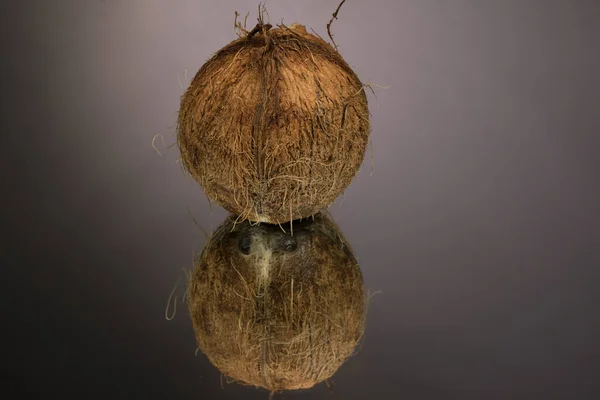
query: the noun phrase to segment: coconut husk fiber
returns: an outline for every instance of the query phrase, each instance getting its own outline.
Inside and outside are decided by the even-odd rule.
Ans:
[[[226,221],[214,234],[203,251],[192,274],[187,294],[189,309],[199,348],[216,368],[232,380],[274,391],[308,388],[331,377],[355,350],[364,332],[365,302],[361,272],[351,250],[330,218],[319,213],[312,219],[294,223],[293,236],[282,231],[280,227],[266,224],[252,225],[248,221],[236,224],[231,220]]]
[[[328,207],[350,184],[363,161],[370,134],[369,110],[363,84],[337,51],[328,43],[296,24],[273,28],[260,24],[255,29],[221,49],[201,67],[182,97],[178,119],[178,141],[183,166],[212,200],[243,219],[276,224],[307,217]]]

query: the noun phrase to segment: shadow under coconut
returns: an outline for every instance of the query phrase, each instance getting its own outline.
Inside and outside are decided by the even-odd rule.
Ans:
[[[330,217],[321,213],[309,219],[284,225],[254,224],[247,221],[236,224],[232,216],[214,232],[202,253],[191,276],[187,296],[190,314],[199,347],[215,367],[234,381],[275,391],[309,388],[331,377],[354,352],[363,335],[366,306],[362,275],[351,249]]]

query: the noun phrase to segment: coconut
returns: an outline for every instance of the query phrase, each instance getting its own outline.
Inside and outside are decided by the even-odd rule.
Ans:
[[[282,231],[280,227],[263,224],[238,223],[228,220],[213,235],[203,251],[192,274],[187,294],[189,309],[199,348],[216,368],[235,381],[275,391],[308,388],[332,376],[355,350],[363,334],[365,309],[361,272],[349,246],[329,217],[319,214],[312,220],[294,223],[293,236]]]
[[[177,137],[183,166],[202,187],[209,197],[227,210],[245,219],[276,224],[307,217],[327,208],[350,184],[362,163],[369,138],[370,126],[367,99],[363,84],[337,51],[321,38],[309,33],[302,25],[280,26],[272,29],[267,25],[259,24],[253,31],[222,48],[200,68],[182,98],[178,119]]]

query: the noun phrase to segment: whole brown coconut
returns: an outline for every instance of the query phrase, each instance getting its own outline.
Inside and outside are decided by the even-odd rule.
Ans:
[[[345,190],[356,174],[363,160],[370,133],[369,113],[365,91],[358,77],[333,47],[317,36],[307,33],[304,27],[297,24],[270,29],[270,25],[259,24],[252,32],[228,44],[203,65],[182,97],[178,120],[178,142],[184,167],[201,184],[207,195],[224,208],[244,219],[275,224],[307,217],[326,208]]]
[[[188,304],[199,347],[212,363],[225,375],[239,382],[264,388],[273,391],[308,388],[332,376],[355,350],[364,330],[365,305],[361,273],[354,256],[335,225],[328,217],[318,213],[313,219],[294,224],[294,236],[284,233],[279,227],[266,224],[252,225],[247,221],[241,224],[228,221],[217,230],[205,248],[192,275],[188,291]]]

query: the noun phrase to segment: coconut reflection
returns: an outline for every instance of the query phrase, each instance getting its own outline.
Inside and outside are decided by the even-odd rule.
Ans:
[[[318,214],[314,218],[281,226],[245,222],[236,224],[231,217],[213,234],[197,262],[188,291],[189,308],[199,347],[212,363],[225,375],[239,382],[264,388],[273,391],[308,388],[331,377],[355,350],[364,330],[365,300],[361,273],[353,253],[335,223],[326,214]]]

